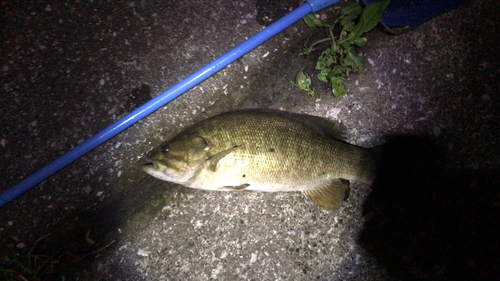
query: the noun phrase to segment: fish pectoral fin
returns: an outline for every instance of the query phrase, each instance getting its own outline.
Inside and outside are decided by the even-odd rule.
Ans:
[[[240,146],[235,146],[231,148],[230,149],[224,150],[208,158],[207,161],[209,161],[209,163],[208,167],[211,171],[215,172],[216,171],[218,162],[227,155]]]
[[[349,189],[349,182],[341,179],[336,179],[326,185],[314,189],[308,190],[303,190],[302,193],[308,197],[314,204],[323,208],[327,210],[335,210],[339,208],[341,204],[347,197]]]
[[[224,186],[217,188],[221,190],[236,191],[242,191],[249,186],[251,185],[246,183],[238,186]]]

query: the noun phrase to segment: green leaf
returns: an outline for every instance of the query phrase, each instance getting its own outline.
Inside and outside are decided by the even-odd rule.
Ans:
[[[351,46],[345,50],[345,57],[343,57],[343,65],[345,66],[349,66],[352,70],[353,71],[358,72],[362,72],[364,69],[364,65],[361,57],[355,54],[354,50]]]
[[[338,65],[334,67],[330,73],[331,77],[329,78],[331,79],[335,76],[343,76],[346,71],[345,67],[341,66],[342,65]]]
[[[349,15],[342,18],[340,23],[342,27],[346,25],[350,22],[354,21],[359,15],[356,15],[352,14],[354,15]]]
[[[329,66],[337,62],[337,60],[335,56],[332,52],[331,48],[329,48],[324,50],[318,59],[316,66],[317,71],[318,70],[322,70],[326,68],[327,68],[331,67]]]
[[[364,37],[360,37],[355,39],[354,38],[353,42],[356,46],[361,47],[365,45],[367,41],[368,40]]]
[[[301,70],[297,72],[295,79],[295,83],[294,84],[300,89],[304,90],[308,90],[311,84],[311,80],[310,76],[303,72],[302,68]]]
[[[348,6],[343,7],[341,10],[341,15],[344,16],[354,16],[354,18],[358,16],[362,11],[363,9],[360,4],[356,2]]]
[[[344,49],[349,48],[351,44],[348,42],[343,42],[341,45]]]
[[[353,21],[349,21],[344,27],[343,29],[346,31],[351,32],[355,25]]]
[[[317,79],[323,82],[328,82],[327,78],[325,74],[320,73],[320,74],[317,75]]]
[[[310,27],[313,28],[317,28],[328,27],[330,26],[325,24],[320,20],[312,13],[311,13],[303,17],[303,21]]]
[[[346,92],[346,90],[344,84],[344,79],[340,77],[333,77],[331,81],[332,88],[332,92],[335,97],[339,97],[345,94]]]
[[[310,89],[311,82],[311,78],[305,73],[304,73],[302,69],[298,72],[297,73],[295,79],[295,83],[293,83],[295,86],[302,90],[305,90],[309,96],[314,96],[315,94],[314,90]]]
[[[378,23],[382,16],[384,10],[388,4],[389,4],[390,0],[381,0],[383,1],[373,3],[367,6],[363,11],[361,15],[360,22],[364,23],[363,24],[361,29],[363,34],[364,33],[374,28]]]
[[[353,29],[347,38],[347,40],[352,41],[360,36],[364,33],[369,31],[375,27],[381,18],[385,7],[389,4],[390,0],[383,0],[381,1],[370,4],[364,9],[362,13],[359,21]]]
[[[327,75],[329,74],[331,70],[329,67],[327,68],[322,69],[320,73],[323,75],[329,76]]]
[[[357,38],[362,35],[360,23],[359,21],[351,31],[347,37],[346,40],[349,41],[355,40]]]

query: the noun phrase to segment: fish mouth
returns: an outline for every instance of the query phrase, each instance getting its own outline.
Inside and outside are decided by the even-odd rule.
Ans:
[[[147,172],[153,170],[159,171],[160,169],[159,165],[158,165],[157,161],[155,161],[147,157],[144,159],[143,166],[143,170]]]
[[[158,179],[166,181],[174,181],[176,176],[169,173],[169,169],[166,164],[166,163],[160,160],[157,160],[145,159],[142,166],[142,170],[151,176],[152,176]]]

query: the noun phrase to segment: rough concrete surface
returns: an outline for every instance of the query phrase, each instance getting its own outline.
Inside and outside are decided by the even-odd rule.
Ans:
[[[308,37],[322,37],[300,21],[199,85],[0,209],[1,273],[3,278],[41,280],[358,280],[482,279],[498,275],[499,247],[500,103],[499,7],[494,0],[478,0],[438,17],[410,32],[395,37],[376,30],[367,35],[369,43],[359,51],[365,56],[366,72],[349,77],[347,95],[335,99],[325,86],[315,81],[316,97],[311,97],[291,84],[298,69],[313,70],[318,51],[307,58],[297,56]],[[217,57],[299,5],[299,1],[188,1],[130,1],[126,2],[88,1],[69,3],[57,1],[2,1],[0,125],[1,173],[0,191],[8,188]],[[386,143],[377,181],[372,187],[353,182],[349,198],[337,213],[322,210],[297,193],[234,193],[197,191],[153,179],[140,170],[140,157],[187,126],[222,111],[262,107],[321,116],[340,123],[346,128],[346,142],[368,147]],[[40,273],[19,269],[33,262],[50,261]],[[318,13],[326,21],[334,19],[339,5]]]

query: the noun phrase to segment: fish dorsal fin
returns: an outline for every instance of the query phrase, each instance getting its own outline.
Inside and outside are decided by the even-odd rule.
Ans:
[[[208,167],[211,171],[215,172],[216,171],[218,162],[227,155],[240,146],[234,146],[234,147],[222,151],[208,158],[207,161],[209,161]]]
[[[339,208],[341,204],[346,198],[348,194],[349,188],[349,182],[344,180],[339,179],[335,179],[327,184],[314,189],[301,191],[302,193],[308,197],[314,204],[323,208],[327,210],[335,210]]]

